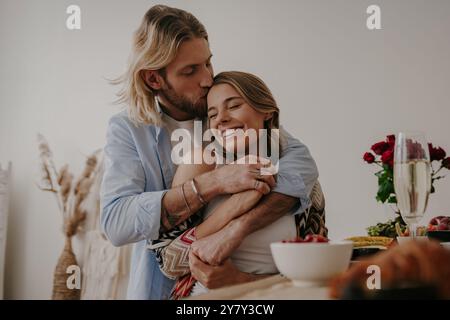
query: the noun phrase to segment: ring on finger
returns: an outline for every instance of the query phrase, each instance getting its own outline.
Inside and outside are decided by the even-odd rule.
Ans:
[[[261,170],[260,169],[256,169],[258,170],[250,171],[255,174],[256,174],[256,179],[259,180],[262,178]]]

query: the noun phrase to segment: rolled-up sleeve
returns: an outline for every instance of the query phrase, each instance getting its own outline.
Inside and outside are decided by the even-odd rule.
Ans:
[[[307,147],[297,139],[293,137],[284,129],[280,127],[280,133],[282,144],[282,149],[281,156],[279,160],[279,165],[277,179],[277,185],[272,191],[298,198],[299,201],[292,214],[298,214],[304,211],[310,206],[311,202],[309,196],[319,176],[316,164]]]
[[[109,123],[105,150],[104,173],[101,191],[101,225],[104,232],[113,245],[120,246],[145,239],[152,240],[159,238],[161,206],[162,197],[166,191],[145,192],[145,173],[133,137],[129,123],[120,117],[113,117]]]

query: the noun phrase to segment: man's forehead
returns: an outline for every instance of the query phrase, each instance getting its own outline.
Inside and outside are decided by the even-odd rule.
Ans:
[[[211,58],[212,54],[206,39],[191,39],[193,40],[188,40],[182,43],[175,58],[173,62],[172,62],[177,69],[185,67],[191,65],[201,64]]]

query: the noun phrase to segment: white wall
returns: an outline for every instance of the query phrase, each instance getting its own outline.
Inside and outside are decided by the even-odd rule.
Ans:
[[[425,131],[431,141],[450,151],[450,91],[448,87],[450,80],[450,2],[445,0],[423,1],[350,0],[346,1],[205,1],[111,1],[51,0],[47,1],[1,0],[0,5],[0,161],[3,165],[10,159],[13,163],[13,184],[12,205],[8,232],[5,297],[12,299],[46,299],[50,297],[53,267],[62,248],[61,217],[52,196],[37,189],[37,160],[36,133],[41,132],[49,139],[57,164],[69,163],[75,173],[80,173],[85,155],[104,145],[107,119],[121,108],[111,105],[117,90],[103,79],[117,76],[124,70],[129,51],[132,33],[137,27],[144,13],[152,4],[163,3],[189,10],[201,20],[208,29],[216,72],[233,69],[252,72],[262,77],[273,91],[282,110],[282,122],[288,130],[308,145],[318,164],[327,202],[328,225],[332,239],[364,233],[366,226],[389,217],[387,210],[374,199],[377,187],[373,168],[363,163],[361,156],[371,145],[389,133],[408,128]],[[436,185],[437,193],[433,196],[426,216],[450,213],[450,177]],[[368,31],[365,25],[367,5],[377,3],[382,9],[382,31]],[[82,13],[82,30],[70,31],[65,28],[66,8],[71,4],[80,5]]]

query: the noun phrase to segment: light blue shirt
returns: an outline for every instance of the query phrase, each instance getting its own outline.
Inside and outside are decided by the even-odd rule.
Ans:
[[[171,158],[172,147],[169,134],[165,128],[152,125],[143,125],[136,127],[129,119],[127,113],[124,111],[110,118],[107,134],[107,140],[105,148],[105,169],[101,193],[101,223],[103,230],[113,245],[118,246],[134,243],[127,297],[129,299],[168,299],[175,282],[167,278],[162,274],[153,252],[145,247],[152,241],[159,238],[161,205],[164,193],[170,188],[175,171]],[[281,153],[276,186],[273,191],[299,198],[299,203],[293,214],[302,213],[310,204],[309,195],[318,177],[317,167],[307,147],[280,128],[280,132],[286,137],[286,144]]]

